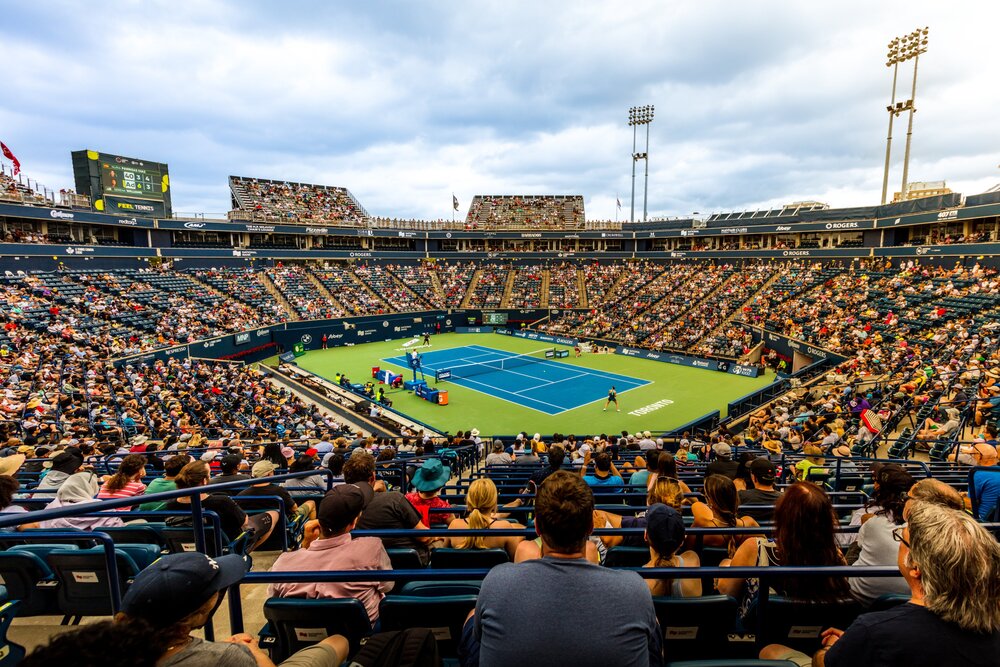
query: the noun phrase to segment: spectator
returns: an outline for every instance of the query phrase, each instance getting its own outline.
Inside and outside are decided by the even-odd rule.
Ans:
[[[45,509],[56,509],[75,505],[94,504],[100,504],[101,501],[95,498],[100,486],[99,481],[95,473],[87,471],[72,474],[61,484],[54,500],[47,505]],[[39,526],[44,529],[61,529],[92,530],[105,527],[116,527],[124,525],[123,521],[118,517],[97,516],[91,517],[79,516],[43,520]],[[97,512],[101,510],[95,507],[92,511]]]
[[[669,477],[659,477],[647,494],[646,501],[647,507],[656,504],[664,504],[680,512],[683,505],[684,498],[682,488],[677,480]],[[634,517],[622,515],[614,512],[595,510],[594,519],[594,525],[598,528],[647,528],[647,521],[645,511]],[[644,536],[632,534],[624,535],[601,535],[599,539],[608,548],[619,546],[635,546],[644,547],[649,544]]]
[[[24,507],[13,504],[14,496],[19,489],[19,482],[9,474],[0,474],[0,514],[24,514],[28,512]],[[17,531],[29,529],[38,528],[40,524],[32,522],[33,523],[25,523],[15,526],[0,529],[0,532]],[[9,458],[12,459],[19,456],[23,459],[23,455],[16,455],[9,457],[5,457],[4,461]],[[11,466],[7,465],[4,469],[9,470]]]
[[[723,442],[713,445],[712,450],[716,456],[715,460],[708,464],[705,475],[706,478],[711,475],[722,475],[732,480],[736,479],[737,474],[739,467],[739,463],[731,459],[732,450],[729,444]]]
[[[553,444],[548,448],[546,456],[548,466],[533,473],[529,479],[534,488],[530,492],[534,493],[537,488],[548,476],[562,468],[566,454],[565,448],[559,444]]]
[[[245,498],[245,496],[276,496],[281,498],[288,520],[293,520],[300,516],[305,520],[315,519],[316,503],[311,500],[306,500],[301,505],[297,504],[288,491],[284,488],[265,479],[273,475],[276,468],[270,460],[261,460],[254,464],[251,470],[251,478],[265,481],[250,486],[237,494],[234,500],[245,510],[264,510],[273,507],[273,502],[263,499]]]
[[[586,474],[590,462],[591,454],[589,450],[584,456],[583,464],[580,469],[580,476],[589,487],[608,487],[612,489],[623,487],[624,483],[620,474],[615,467],[610,455],[606,452],[602,452],[597,455],[594,461],[594,474]]]
[[[799,481],[810,481],[810,475],[821,474],[826,472],[822,467],[824,461],[822,449],[812,444],[806,444],[803,448],[804,458],[795,464],[794,471],[795,479]]]
[[[164,464],[164,477],[155,479],[148,485],[145,491],[145,495],[148,495],[175,490],[177,489],[175,478],[187,463],[191,460],[189,455],[184,454],[170,457]],[[140,504],[139,509],[143,511],[156,511],[162,509],[167,503],[167,501],[155,501]]]
[[[225,455],[220,459],[219,464],[220,474],[210,479],[209,484],[211,485],[237,481],[247,481],[253,478],[249,475],[238,472],[243,462],[243,458],[239,455],[230,453]],[[223,489],[216,492],[224,495],[233,496],[239,493],[240,489]]]
[[[83,467],[84,461],[79,449],[72,447],[58,453],[50,462],[46,462],[48,469],[34,491],[55,491],[72,475],[80,471]]]
[[[245,531],[253,530],[250,550],[261,544],[269,537],[278,518],[277,510],[269,510],[249,516],[226,494],[209,493],[207,488],[200,496],[203,510],[215,512],[219,517],[223,534],[228,541],[233,541]],[[201,460],[186,464],[174,480],[178,489],[194,489],[208,485],[209,465]],[[182,496],[168,502],[163,509],[167,511],[191,510],[191,501],[189,496]],[[193,522],[190,516],[168,517],[166,524],[172,526],[192,526]]]
[[[142,483],[141,479],[145,472],[146,458],[140,454],[130,454],[122,459],[117,470],[103,485],[97,497],[102,500],[128,498],[143,494],[146,489],[146,485]]]
[[[212,642],[193,636],[191,632],[204,627],[220,604],[228,587],[240,581],[246,572],[246,564],[240,555],[227,555],[211,558],[199,553],[183,553],[164,556],[138,574],[123,598],[121,609],[115,619],[119,624],[140,620],[152,626],[168,648],[157,663],[161,667],[177,665],[215,665],[219,667],[268,667],[274,664],[258,646],[256,638],[246,634],[236,635],[224,642]],[[293,655],[285,664],[315,667],[337,667],[347,658],[348,642],[343,636],[334,635]]]
[[[467,518],[455,518],[448,525],[449,529],[496,529],[525,528],[520,524],[506,520],[505,516],[498,515],[498,493],[495,483],[487,478],[480,478],[471,482],[466,498]],[[471,537],[451,537],[445,538],[448,547],[462,549],[505,549],[512,560],[515,556],[518,546],[525,539],[520,536],[491,537],[487,536],[475,536]],[[513,505],[520,505],[520,499],[518,499]]]
[[[316,519],[306,523],[303,543],[300,550],[282,553],[271,568],[271,572],[286,572],[391,570],[392,566],[381,541],[375,537],[352,538],[351,532],[356,526],[364,507],[374,493],[367,485],[342,484],[331,490],[320,503]],[[376,582],[337,582],[281,583],[272,585],[269,594],[282,597],[323,598],[355,598],[363,603],[373,625],[377,622],[379,602],[394,587],[391,581]]]
[[[635,573],[599,568],[585,560],[585,547],[593,527],[594,494],[578,476],[561,470],[549,476],[540,487],[536,501],[536,529],[542,541],[542,558],[515,564],[503,564],[492,569],[483,582],[475,610],[466,623],[459,652],[461,665],[502,664],[508,665],[549,664],[660,665],[662,661],[661,636],[648,588]],[[613,618],[613,623],[594,623],[581,633],[580,618]]]
[[[753,460],[748,467],[750,472],[753,488],[739,492],[739,502],[744,514],[759,522],[772,522],[774,511],[774,506],[781,494],[775,489],[776,469],[774,463],[764,456]],[[745,506],[764,505],[769,507],[747,507]]]
[[[327,490],[326,476],[318,474],[305,477],[286,479],[283,485],[293,497],[323,493]],[[316,470],[315,456],[310,454],[308,449],[305,454],[299,456],[289,467],[288,473],[305,472]]]
[[[374,491],[370,494],[365,494],[368,499],[357,525],[357,529],[418,529],[425,530],[429,527],[422,520],[421,515],[401,493],[394,491],[386,491],[384,483],[375,481],[375,459],[367,452],[353,453],[344,465],[344,479],[346,484],[355,484],[361,487],[367,486]],[[422,563],[426,565],[431,557],[429,548],[437,539],[431,537],[385,537],[381,540],[386,548],[411,548],[416,551]]]
[[[740,527],[744,528],[757,527],[758,523],[752,517],[739,515],[739,497],[734,483],[730,478],[722,475],[711,475],[705,479],[704,488],[705,503],[699,500],[692,504],[693,527]],[[704,546],[713,547],[726,547],[728,556],[732,557],[736,550],[751,535],[706,535],[703,539]],[[689,548],[693,545],[693,538],[688,536]]]
[[[629,487],[649,488],[647,487],[650,476],[655,474],[660,453],[654,449],[644,453],[646,460],[646,465],[645,469],[634,471],[629,478]]]
[[[675,554],[685,541],[685,526],[678,509],[659,503],[650,506],[645,515],[646,521],[645,538],[649,545],[650,561],[644,566],[649,568],[684,567],[698,568],[701,560],[694,551],[688,550],[681,554]],[[673,579],[656,579],[648,578],[646,582],[653,596],[698,597],[702,594],[701,580],[697,578]]]
[[[875,510],[872,514],[862,516],[862,523],[857,540],[847,555],[847,560],[856,566],[885,566],[894,564],[898,550],[893,535],[895,528],[904,523],[904,507],[907,503],[908,493],[914,484],[914,479],[907,471],[895,470],[883,477],[869,502]],[[855,596],[864,603],[869,604],[883,594],[905,594],[909,591],[905,581],[892,578],[870,577],[854,577],[848,581]]]
[[[776,504],[774,536],[772,540],[761,538],[748,539],[742,543],[731,560],[723,561],[722,566],[746,567],[757,566],[813,566],[846,565],[844,559],[834,540],[834,534],[839,522],[829,498],[823,490],[813,484],[797,482],[786,489]],[[850,589],[844,577],[809,577],[772,580],[773,587],[779,594],[793,599],[814,602],[830,602],[846,598]],[[740,599],[740,617],[748,630],[754,622],[748,614],[757,596],[760,581],[756,579],[720,578],[717,584],[718,592]]]
[[[908,509],[908,524],[894,528],[893,534],[898,544],[897,565],[910,589],[911,601],[888,610],[861,615],[846,631],[833,628],[824,631],[822,648],[813,656],[812,664],[817,666],[878,665],[909,667],[928,665],[996,665],[1000,654],[1000,576],[1000,545],[992,535],[964,512],[931,503],[914,501]],[[773,644],[762,651],[761,658],[805,660],[809,657]]]
[[[503,465],[508,465],[514,462],[510,455],[505,450],[503,442],[498,439],[493,442],[492,451],[486,458],[486,466]]]
[[[431,514],[430,510],[436,508],[451,508],[450,504],[440,498],[440,494],[443,487],[451,478],[451,470],[443,464],[440,458],[432,458],[424,461],[419,469],[412,475],[411,484],[416,490],[406,494],[406,498],[420,514],[425,525],[432,526],[436,524],[447,526],[452,519],[454,515],[442,513],[435,513]]]

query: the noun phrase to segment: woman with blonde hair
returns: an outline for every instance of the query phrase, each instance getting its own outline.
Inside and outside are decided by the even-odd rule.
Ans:
[[[654,482],[647,495],[647,506],[662,504],[680,512],[684,503],[684,492],[680,482],[672,477],[659,477]],[[632,517],[624,517],[617,513],[600,510],[594,510],[594,528],[646,528],[646,523],[645,513]],[[615,546],[646,546],[647,542],[643,536],[635,535],[601,535],[600,539],[608,549]]]
[[[472,482],[466,497],[466,518],[454,518],[448,526],[449,530],[476,529],[524,528],[523,525],[506,520],[497,514],[498,506],[498,491],[493,481],[487,478],[481,478]],[[446,537],[446,545],[451,548],[464,549],[480,549],[503,548],[513,560],[519,543],[523,541],[523,537],[517,536],[491,537],[483,535],[466,537]]]

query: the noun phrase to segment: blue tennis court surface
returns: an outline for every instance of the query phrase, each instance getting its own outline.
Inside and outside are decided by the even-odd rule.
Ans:
[[[554,360],[543,359],[533,363],[490,372],[468,378],[454,377],[437,385],[445,389],[449,383],[461,386],[551,415],[558,414],[597,401],[603,401],[612,385],[621,393],[651,383],[649,381],[599,370],[588,369]],[[435,371],[455,368],[472,363],[491,363],[520,356],[513,353],[477,345],[466,346],[420,353],[423,372],[432,386]],[[397,356],[381,360],[408,369],[407,356]],[[403,376],[409,377],[409,370]]]

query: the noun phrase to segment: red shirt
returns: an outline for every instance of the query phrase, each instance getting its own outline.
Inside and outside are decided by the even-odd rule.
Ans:
[[[448,525],[453,518],[451,514],[435,513],[431,516],[430,511],[431,508],[450,508],[451,505],[437,496],[430,499],[421,498],[418,492],[414,491],[406,494],[406,498],[421,515],[424,525],[430,527],[432,523]]]

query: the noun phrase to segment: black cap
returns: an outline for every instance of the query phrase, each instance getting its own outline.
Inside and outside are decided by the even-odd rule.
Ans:
[[[242,556],[234,554],[211,558],[199,552],[172,554],[162,557],[139,573],[123,598],[121,611],[133,618],[141,618],[157,627],[166,627],[183,619],[197,610],[216,593],[225,589],[241,580],[247,570],[247,563]]]
[[[685,527],[682,517],[674,508],[661,503],[657,503],[649,507],[646,513],[646,532],[649,543],[662,557],[674,554],[684,541],[685,535]]]
[[[774,482],[776,475],[776,466],[767,458],[761,457],[753,460],[749,466],[751,474],[763,483]]]
[[[51,470],[62,472],[69,474],[77,472],[84,462],[83,457],[79,455],[79,451],[74,448],[65,450],[59,453],[51,459]]]
[[[360,485],[350,484],[340,484],[327,493],[321,502],[317,511],[317,519],[325,531],[335,533],[341,532],[359,516],[369,499],[364,488]]]

